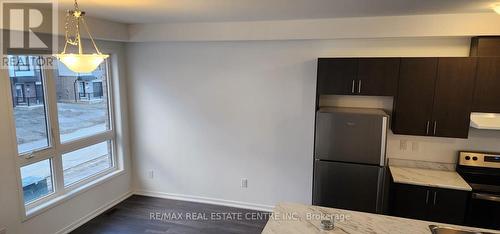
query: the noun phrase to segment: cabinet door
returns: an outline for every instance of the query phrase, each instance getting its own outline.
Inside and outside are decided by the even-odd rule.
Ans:
[[[401,58],[400,74],[397,97],[395,98],[392,129],[395,134],[416,135],[429,135],[430,131],[430,122],[432,115],[432,109],[435,87],[436,74],[438,61],[437,58]]]
[[[403,184],[397,184],[393,184],[392,204],[390,210],[391,215],[408,218],[417,219],[427,219],[428,202],[430,195],[429,189],[423,187]]]
[[[474,96],[473,107],[473,111],[477,112],[496,113],[500,113],[500,58],[494,57],[489,57],[487,58],[478,58],[478,64],[476,76],[476,82]]]
[[[358,84],[356,92],[361,95],[378,96],[394,96],[397,91],[397,88],[399,72],[400,58],[363,58],[359,59],[358,66]]]
[[[438,67],[438,72],[436,84],[436,89],[434,98],[433,115],[433,135],[443,137],[467,138],[470,124],[470,116],[474,86],[476,67],[476,58],[439,58]]]
[[[463,225],[465,217],[467,201],[469,196],[469,193],[465,191],[452,190],[444,189],[434,189],[431,193],[431,197],[429,200],[429,207],[428,216],[431,221]]]
[[[354,58],[319,58],[318,61],[318,81],[317,86],[319,95],[331,94],[342,95],[348,95],[353,94],[357,90],[355,82],[357,79],[357,64],[358,60]]]

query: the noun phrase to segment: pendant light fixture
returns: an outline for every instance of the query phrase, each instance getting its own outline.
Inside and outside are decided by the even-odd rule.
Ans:
[[[89,30],[84,18],[85,12],[80,10],[78,6],[77,0],[74,1],[74,9],[67,11],[65,27],[65,45],[62,53],[55,56],[72,71],[78,73],[92,73],[109,55],[102,54],[99,50]],[[80,32],[80,26],[84,27],[88,34],[96,53],[90,54],[84,54]],[[68,53],[67,49],[71,46],[78,47],[78,54]]]

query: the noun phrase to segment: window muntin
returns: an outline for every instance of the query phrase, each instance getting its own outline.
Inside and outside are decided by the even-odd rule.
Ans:
[[[112,146],[111,141],[108,141],[90,146],[68,153],[62,155],[62,159],[64,175],[64,186],[69,186],[103,172],[113,167]]]
[[[24,203],[27,204],[34,201],[47,196],[54,192],[54,188],[52,168],[52,164],[50,159],[46,159],[20,168],[24,200]]]
[[[110,130],[110,119],[108,94],[107,85],[107,75],[105,63],[98,67],[96,71],[86,74],[81,73],[77,74],[71,71],[63,64],[59,62],[55,78],[56,84],[58,113],[61,142],[67,142],[104,132]]]
[[[12,101],[18,148],[18,152],[22,154],[46,148],[50,146],[49,133],[49,129],[47,123],[48,117],[45,100],[44,83],[43,73],[41,67],[36,67],[33,72],[25,73],[15,72],[16,64],[9,68],[10,83],[12,96]],[[33,58],[33,56],[18,56],[18,60],[26,61]]]

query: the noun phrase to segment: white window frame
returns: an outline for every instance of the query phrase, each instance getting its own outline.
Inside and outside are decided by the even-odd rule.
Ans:
[[[47,126],[47,133],[49,146],[29,152],[20,154],[18,150],[14,112],[14,108],[11,105],[9,111],[12,135],[15,145],[15,155],[17,166],[17,175],[20,206],[22,211],[22,220],[25,221],[82,192],[124,172],[121,159],[118,156],[116,133],[116,121],[114,109],[117,104],[114,99],[114,82],[112,71],[110,66],[112,61],[105,59],[107,82],[106,86],[108,107],[109,130],[89,136],[72,140],[62,143],[60,138],[57,103],[57,92],[55,79],[57,75],[54,69],[42,67],[42,78],[44,95]],[[83,179],[65,187],[64,182],[64,174],[62,162],[62,155],[74,151],[108,141],[111,143],[111,167],[99,173]],[[21,168],[45,160],[50,159],[53,192],[45,196],[25,204],[22,183]],[[11,102],[13,97],[11,93],[8,94]],[[8,84],[11,82],[9,77]]]

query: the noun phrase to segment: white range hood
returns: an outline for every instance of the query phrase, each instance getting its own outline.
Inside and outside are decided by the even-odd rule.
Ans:
[[[478,129],[499,130],[500,130],[500,114],[492,113],[472,113],[471,116],[471,127]]]

